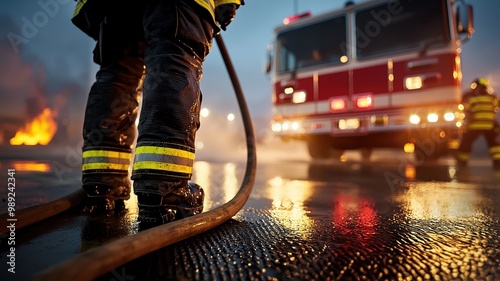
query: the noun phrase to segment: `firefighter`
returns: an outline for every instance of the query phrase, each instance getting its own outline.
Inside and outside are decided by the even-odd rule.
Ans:
[[[211,49],[213,37],[232,22],[239,6],[244,4],[242,0],[179,0],[115,1],[113,6],[106,6],[110,1],[79,0],[72,20],[75,25],[98,42],[94,51],[94,60],[99,66],[95,81],[90,90],[86,106],[83,128],[82,185],[87,194],[85,209],[89,214],[119,212],[124,211],[124,201],[130,198],[132,178],[134,192],[137,196],[139,211],[138,221],[143,225],[156,225],[200,213],[203,209],[204,191],[198,184],[190,182],[195,154],[195,135],[200,125],[199,114],[201,101],[200,80],[202,76],[202,63]],[[139,107],[139,92],[144,72],[141,112],[136,135],[135,123]]]
[[[469,159],[473,143],[481,135],[485,137],[493,163],[494,169],[500,169],[500,144],[496,141],[496,137],[499,133],[500,128],[495,118],[499,107],[499,99],[493,94],[493,90],[489,87],[489,83],[487,79],[483,78],[479,78],[474,80],[470,87],[470,91],[464,95],[462,103],[464,107],[465,119],[463,137],[456,156],[459,166],[465,167]]]

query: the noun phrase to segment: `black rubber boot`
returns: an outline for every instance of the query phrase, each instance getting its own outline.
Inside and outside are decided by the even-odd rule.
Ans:
[[[83,211],[89,214],[116,213],[122,213],[125,209],[124,201],[129,199],[131,190],[130,181],[125,177],[113,177],[111,178],[107,178],[104,182],[106,183],[91,181],[90,179],[84,180],[83,187],[87,194],[85,205]]]
[[[139,180],[134,182],[134,191],[138,199],[139,214],[138,219],[141,229],[147,228],[177,220],[198,214],[203,211],[204,193],[203,189],[198,185],[184,180],[173,182],[154,180]]]

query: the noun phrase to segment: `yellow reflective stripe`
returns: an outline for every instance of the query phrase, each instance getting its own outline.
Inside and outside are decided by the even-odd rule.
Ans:
[[[169,163],[158,162],[152,161],[143,161],[139,162],[135,162],[133,166],[133,170],[148,169],[160,170],[165,171],[184,173],[188,174],[192,174],[193,167],[189,166],[180,165]]]
[[[113,158],[126,159],[130,159],[131,157],[131,153],[123,152],[110,151],[102,150],[91,150],[87,151],[84,151],[82,154],[83,158],[98,157],[106,157]]]
[[[83,6],[87,1],[88,0],[78,0],[77,4],[74,11],[73,16],[74,17],[79,14],[80,11]]]
[[[491,154],[496,153],[500,153],[500,146],[495,146],[491,148],[490,147],[489,151]]]
[[[493,102],[495,99],[495,97],[490,95],[480,95],[482,96],[477,96],[470,98],[470,101],[477,102]]]
[[[239,0],[195,0],[196,3],[205,9],[211,14],[212,18],[215,23],[215,7],[224,4],[234,4],[241,5],[241,1]]]
[[[491,123],[470,123],[468,126],[469,129],[484,130],[489,130],[493,129],[493,124]]]
[[[101,170],[103,169],[129,171],[128,170],[130,166],[131,158],[132,154],[127,152],[122,152],[103,150],[89,150],[82,153],[83,162],[82,167],[82,171],[91,170]]]
[[[241,5],[241,1],[239,0],[215,0],[215,6],[218,6],[224,4],[234,4]]]
[[[104,163],[87,163],[89,164],[84,164],[82,165],[82,169],[83,171],[88,170],[99,170],[103,169],[118,170],[123,170],[128,171],[130,165],[128,164],[105,163]]]
[[[163,155],[180,157],[189,159],[190,160],[194,160],[195,156],[195,154],[191,152],[179,149],[163,147],[151,146],[141,146],[136,148],[136,152],[135,150],[136,155],[145,154],[159,154]]]
[[[495,113],[485,112],[481,112],[479,113],[475,113],[473,116],[474,119],[485,119],[494,120],[495,118]]]
[[[215,7],[214,0],[195,0],[195,2],[207,10],[211,15],[214,20],[215,20],[215,15],[214,11]]]
[[[491,104],[480,104],[482,105],[477,105],[470,109],[474,112],[479,111],[494,111],[495,109],[495,105]]]
[[[456,154],[456,158],[461,161],[467,161],[469,158],[469,154],[467,153],[462,153],[460,152]]]

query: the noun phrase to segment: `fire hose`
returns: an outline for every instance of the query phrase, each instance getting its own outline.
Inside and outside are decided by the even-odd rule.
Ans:
[[[246,136],[247,154],[247,163],[245,173],[239,191],[231,200],[221,206],[197,215],[141,231],[134,235],[121,238],[89,250],[39,273],[33,280],[70,280],[74,281],[83,280],[93,280],[106,273],[128,262],[159,249],[209,230],[225,222],[234,216],[245,204],[250,194],[255,181],[256,165],[256,154],[254,133],[250,115],[240,84],[221,35],[219,34],[215,38],[234,88],[242,117]],[[55,215],[78,205],[86,196],[81,189],[59,200],[53,201],[38,207],[27,208],[22,214],[23,227]],[[2,221],[7,221],[1,216]]]

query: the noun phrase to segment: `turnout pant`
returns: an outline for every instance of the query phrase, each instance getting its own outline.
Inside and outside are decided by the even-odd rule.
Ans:
[[[111,45],[105,46],[102,58],[96,48],[95,57],[100,63],[100,68],[96,75],[96,80],[90,91],[86,108],[83,132],[83,183],[100,183],[114,187],[116,183],[128,178],[129,169],[132,169],[132,180],[157,179],[169,181],[191,178],[195,149],[195,135],[200,125],[199,116],[201,101],[200,80],[202,76],[202,63],[211,49],[214,29],[211,23],[200,15],[199,8],[194,1],[175,0],[171,1],[151,0],[143,7],[129,10],[129,18],[122,14],[109,17],[108,30],[104,35],[119,36],[119,40],[108,39]],[[142,89],[143,96],[138,128],[137,142],[134,152],[133,147],[135,139],[135,125],[139,104],[138,90],[145,66],[145,76]],[[120,198],[122,191],[116,191],[112,190],[105,191]],[[122,198],[128,198],[124,191]]]
[[[484,136],[485,139],[489,148],[489,152],[491,157],[493,161],[500,161],[500,144],[497,143],[496,138],[496,132],[493,130],[468,130],[463,134],[463,138],[456,155],[458,161],[465,163],[468,162],[474,141],[481,136]]]

